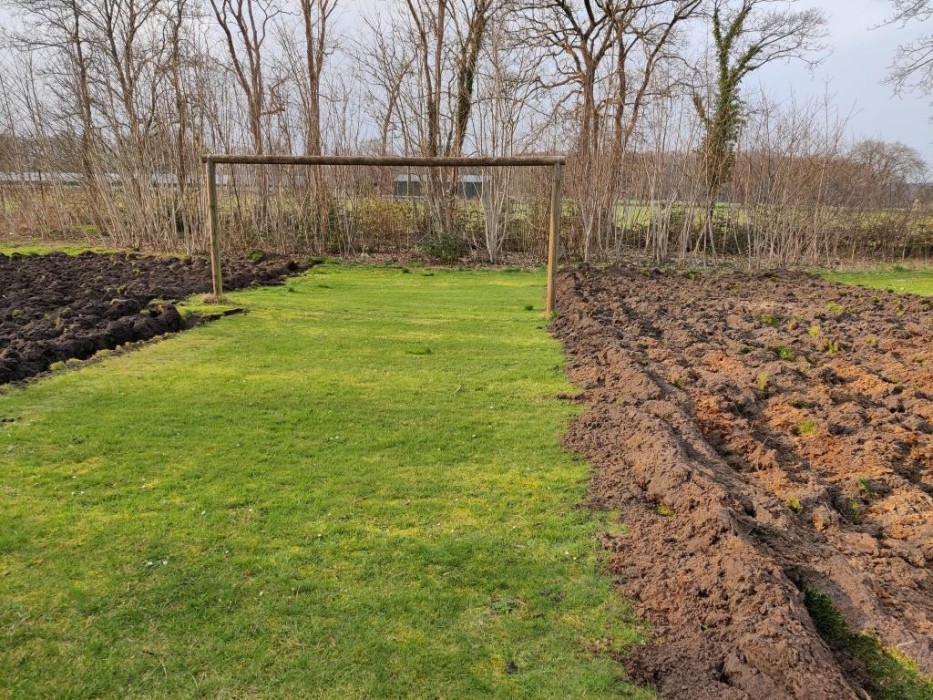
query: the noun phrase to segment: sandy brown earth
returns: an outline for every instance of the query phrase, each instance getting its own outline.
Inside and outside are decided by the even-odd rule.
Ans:
[[[828,594],[853,630],[875,632],[884,645],[912,658],[927,675],[933,666],[933,300],[832,284],[802,273],[733,274],[692,278],[681,274],[623,269],[600,271],[586,268],[561,272],[558,290],[559,317],[552,326],[570,356],[569,372],[589,410],[574,422],[566,442],[594,465],[592,505],[617,510],[627,533],[602,536],[617,583],[652,625],[651,639],[626,661],[632,677],[656,687],[664,698],[866,698],[870,687],[864,671],[821,638],[803,602],[806,588]]]

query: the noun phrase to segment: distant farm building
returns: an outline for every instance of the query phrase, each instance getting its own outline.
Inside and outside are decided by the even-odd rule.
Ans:
[[[423,183],[426,179],[422,176],[405,173],[395,177],[393,183],[393,195],[397,198],[420,198],[424,196]],[[460,197],[469,200],[476,200],[482,197],[484,178],[478,175],[463,175],[458,178],[458,193]]]

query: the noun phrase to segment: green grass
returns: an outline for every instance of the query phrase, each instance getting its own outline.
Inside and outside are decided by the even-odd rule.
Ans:
[[[819,432],[819,425],[813,420],[806,420],[796,425],[793,430],[794,434],[800,436],[812,435]]]
[[[608,656],[626,650],[639,636],[630,610],[613,590],[592,535],[604,524],[582,506],[589,466],[561,449],[559,440],[576,408],[553,397],[568,389],[560,349],[526,305],[541,303],[543,274],[439,271],[430,277],[391,270],[324,265],[285,286],[229,295],[250,311],[73,371],[59,371],[24,388],[0,392],[0,698],[62,697],[566,698],[651,697],[620,680],[621,667]]]
[[[865,668],[869,675],[871,696],[879,700],[933,700],[933,680],[923,677],[915,664],[895,650],[885,648],[877,637],[869,633],[855,633],[850,629],[841,615],[834,607],[829,596],[812,589],[805,589],[805,604],[818,631],[835,650],[853,658]]]
[[[832,281],[874,288],[891,290],[901,293],[910,293],[928,296],[933,296],[933,268],[927,267],[911,269],[896,266],[892,268],[882,268],[857,271],[836,272],[832,271],[820,271],[821,276]]]
[[[792,348],[785,346],[769,346],[768,350],[774,354],[778,359],[791,362],[796,361],[796,356]]]
[[[4,243],[0,242],[0,255],[10,255],[16,253],[24,255],[42,255],[54,252],[61,252],[71,255],[78,255],[85,252],[106,253],[116,252],[115,250],[80,244],[63,243],[59,244],[53,243]]]

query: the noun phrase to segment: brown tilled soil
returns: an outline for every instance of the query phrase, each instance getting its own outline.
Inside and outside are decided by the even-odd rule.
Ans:
[[[804,606],[805,589],[826,593],[854,631],[874,631],[882,644],[914,659],[927,675],[933,667],[933,300],[837,285],[797,272],[699,276],[623,269],[604,271],[588,269],[561,272],[558,290],[559,317],[552,327],[571,357],[569,372],[589,410],[575,421],[566,441],[595,465],[590,499],[595,507],[618,509],[627,534],[602,536],[614,576],[652,626],[651,640],[626,661],[633,678],[653,685],[664,698],[865,698],[869,682],[862,668],[825,644]]]
[[[172,302],[211,289],[210,265],[206,259],[156,257],[127,254],[102,254],[86,253],[76,256],[55,253],[47,255],[0,255],[0,384],[26,379],[46,370],[53,363],[70,359],[86,359],[98,351],[149,339],[162,334],[183,329],[185,324]],[[254,285],[279,283],[287,276],[307,268],[308,264],[280,258],[257,261],[229,261],[223,268],[225,290],[237,290]]]

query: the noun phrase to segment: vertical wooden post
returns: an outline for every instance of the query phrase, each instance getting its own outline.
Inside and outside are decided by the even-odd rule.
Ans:
[[[207,209],[206,224],[209,236],[211,265],[213,288],[213,294],[219,300],[223,295],[223,289],[218,225],[216,179],[216,163],[209,157],[205,162],[207,186]]]
[[[556,163],[554,166],[551,199],[551,205],[547,260],[547,286],[545,310],[548,317],[555,312],[556,280],[558,250],[562,204],[561,199],[562,163]]]

